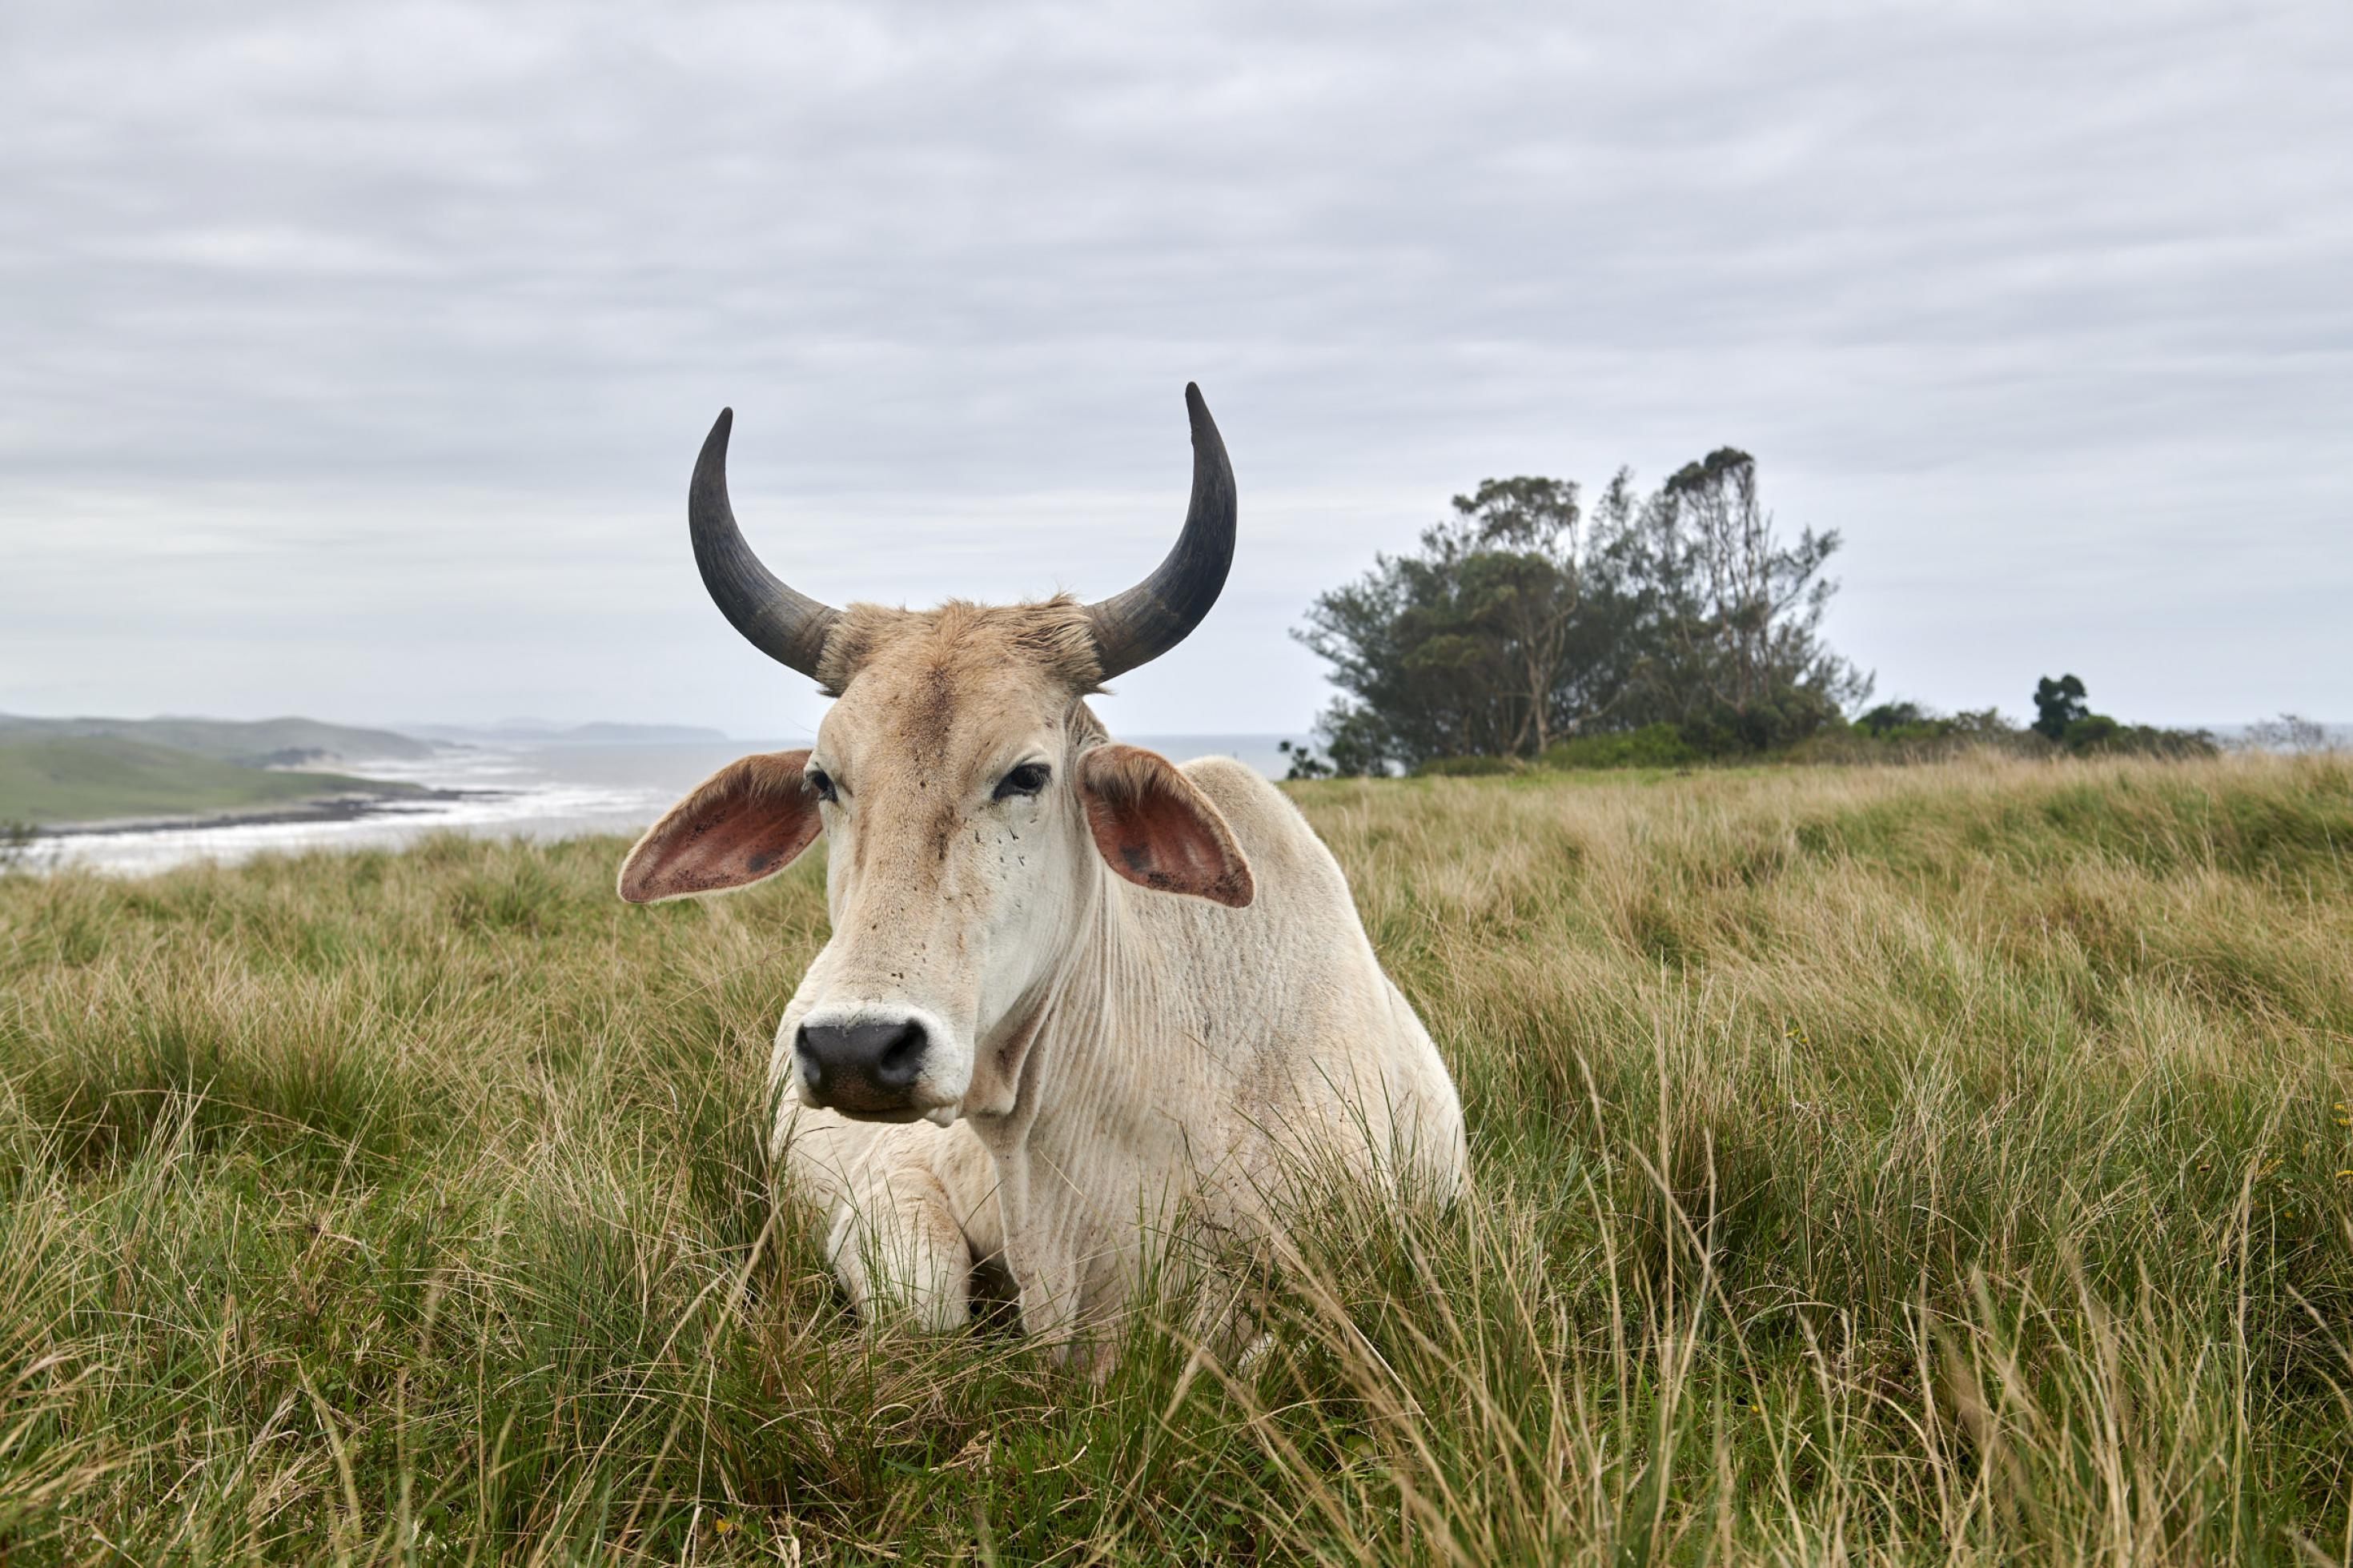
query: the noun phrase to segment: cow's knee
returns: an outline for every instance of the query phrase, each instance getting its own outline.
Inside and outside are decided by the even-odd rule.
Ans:
[[[869,1204],[846,1204],[837,1212],[828,1247],[834,1268],[863,1320],[881,1325],[908,1325],[925,1331],[943,1331],[963,1326],[969,1321],[973,1259],[967,1240],[940,1194],[919,1192],[879,1194]]]

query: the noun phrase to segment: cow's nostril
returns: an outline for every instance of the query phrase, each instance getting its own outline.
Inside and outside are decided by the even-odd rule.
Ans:
[[[822,1060],[814,1047],[809,1028],[804,1024],[796,1032],[795,1056],[804,1087],[813,1092],[822,1089],[825,1075]]]
[[[876,1076],[878,1081],[891,1087],[903,1087],[912,1083],[920,1072],[927,1044],[926,1033],[919,1023],[910,1020],[900,1027],[895,1037],[885,1047],[877,1062]]]

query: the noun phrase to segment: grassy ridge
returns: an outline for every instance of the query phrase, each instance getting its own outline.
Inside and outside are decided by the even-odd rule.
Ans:
[[[43,718],[0,714],[0,739],[96,737],[130,741],[248,765],[290,760],[289,754],[317,758],[423,760],[434,754],[430,743],[388,731],[357,728],[296,717],[255,721],[233,721],[170,717],[140,720],[100,717]]]
[[[1145,1321],[1107,1387],[1064,1376],[996,1328],[937,1342],[869,1338],[850,1325],[798,1218],[772,1224],[754,1152],[767,1029],[825,930],[818,865],[717,903],[625,910],[608,891],[619,844],[427,846],[111,879],[0,879],[0,1540],[13,1561],[326,1554],[431,1562],[596,1553],[752,1561],[2307,1562],[2341,1560],[2353,1538],[2353,764],[2255,759],[2189,763],[1953,763],[1913,770],[1319,784],[1296,796],[1350,869],[1373,938],[1460,1075],[1480,1191],[1448,1215],[1361,1213],[1338,1197],[1268,1269],[1276,1349],[1241,1370]]]
[[[279,772],[247,766],[142,742],[106,737],[79,736],[25,740],[0,737],[0,822],[58,823],[185,815],[292,805],[339,795],[390,795],[415,792],[413,785],[315,772]]]

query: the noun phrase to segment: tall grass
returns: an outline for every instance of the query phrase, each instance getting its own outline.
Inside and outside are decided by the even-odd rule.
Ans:
[[[608,891],[618,845],[433,842],[411,853],[301,857],[148,879],[0,878],[0,1543],[7,1561],[551,1561],[2327,1563],[2353,1549],[2353,763],[2327,758],[2171,763],[1953,763],[1910,770],[1321,784],[1297,796],[1349,869],[1373,939],[1455,1066],[1472,1128],[1477,1194],[1450,1210],[1383,1211],[1335,1190],[1273,1256],[1237,1260],[1271,1334],[1238,1363],[1191,1342],[1184,1302],[1140,1313],[1107,1384],[1053,1368],[994,1319],[945,1341],[874,1336],[850,1322],[799,1212],[771,1210],[756,1147],[767,1030],[825,929],[815,864],[732,901],[627,910]]]

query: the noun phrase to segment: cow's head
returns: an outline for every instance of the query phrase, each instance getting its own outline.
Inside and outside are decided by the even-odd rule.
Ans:
[[[987,607],[954,601],[927,613],[857,604],[841,612],[803,596],[765,571],[740,536],[727,498],[724,462],[732,416],[723,411],[698,459],[689,505],[697,561],[712,596],[747,639],[836,697],[810,749],[744,758],[709,779],[648,831],[620,869],[620,896],[635,903],[723,891],[775,875],[824,831],[832,934],[786,1010],[778,1047],[806,1102],[878,1121],[1011,1110],[1029,1029],[1102,915],[1105,869],[1144,888],[1240,907],[1252,899],[1251,873],[1217,809],[1165,758],[1109,742],[1082,699],[1103,680],[1160,655],[1189,633],[1214,603],[1230,564],[1236,510],[1234,482],[1222,441],[1196,388],[1187,388],[1195,457],[1191,505],[1178,542],[1149,579],[1110,600]]]

